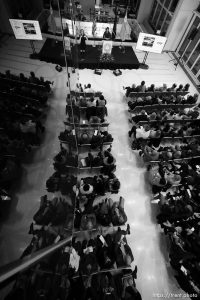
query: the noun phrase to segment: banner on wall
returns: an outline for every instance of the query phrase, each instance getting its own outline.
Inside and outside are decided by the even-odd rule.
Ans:
[[[148,52],[158,53],[162,53],[164,47],[167,40],[167,38],[162,36],[149,34],[145,33],[140,33],[138,39],[136,47],[137,50],[140,50]]]
[[[112,41],[103,41],[102,53],[111,54],[112,50]]]
[[[20,39],[37,40],[42,40],[42,36],[39,23],[38,21],[29,20],[13,19],[9,19],[10,23],[14,33],[16,39]]]

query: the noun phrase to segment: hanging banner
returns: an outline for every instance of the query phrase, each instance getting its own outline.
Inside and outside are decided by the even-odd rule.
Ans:
[[[64,39],[65,45],[65,50],[70,51],[71,51],[71,47],[70,38],[69,37],[65,37]]]
[[[111,54],[112,50],[112,41],[103,41],[102,53]]]
[[[13,19],[9,19],[10,23],[14,33],[16,39],[20,39],[37,40],[42,40],[42,36],[39,23],[38,21],[29,20]]]
[[[166,42],[167,38],[162,36],[149,34],[145,33],[140,33],[139,36],[136,47],[137,50],[140,50],[148,52],[158,53],[162,53],[164,46]]]

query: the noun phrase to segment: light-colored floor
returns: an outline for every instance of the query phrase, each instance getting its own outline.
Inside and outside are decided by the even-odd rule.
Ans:
[[[120,193],[125,199],[125,208],[131,228],[131,235],[127,238],[132,249],[138,269],[138,278],[136,284],[141,293],[144,300],[150,300],[158,297],[156,293],[162,294],[171,293],[184,293],[179,288],[177,283],[173,276],[173,272],[168,262],[167,247],[167,242],[155,221],[156,206],[151,207],[149,187],[145,185],[144,175],[145,171],[138,159],[132,152],[130,148],[127,133],[129,129],[127,109],[127,105],[123,97],[123,86],[127,86],[133,83],[139,84],[144,79],[147,86],[153,83],[159,87],[164,83],[171,85],[175,82],[179,84],[184,84],[190,81],[180,68],[175,71],[173,64],[169,63],[170,57],[166,54],[149,54],[148,58],[149,70],[123,70],[121,76],[115,77],[110,70],[104,70],[101,76],[95,75],[92,70],[83,70],[71,75],[72,87],[78,79],[83,84],[91,83],[93,89],[102,91],[108,101],[109,129],[114,138],[113,151],[117,161],[117,175],[122,183]],[[43,143],[35,153],[32,164],[24,165],[25,172],[8,220],[1,226],[0,235],[0,265],[18,258],[31,238],[27,233],[33,215],[39,204],[39,197],[45,193],[45,180],[53,173],[52,159],[58,149],[59,145],[57,137],[63,126],[66,90],[66,73],[56,73],[54,65],[27,59],[31,49],[27,41],[17,41],[13,39],[6,41],[4,46],[0,50],[0,72],[9,68],[15,73],[22,71],[27,75],[32,70],[38,75],[45,75],[54,81],[54,93],[49,101],[50,107],[46,123],[46,135]],[[140,63],[145,53],[136,52]],[[193,95],[196,91],[191,82],[190,90]],[[41,47],[41,42],[37,42],[37,48]],[[20,54],[26,58],[19,58]]]

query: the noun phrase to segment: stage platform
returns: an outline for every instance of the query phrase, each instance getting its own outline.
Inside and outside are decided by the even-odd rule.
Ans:
[[[82,69],[86,68],[91,69],[97,69],[95,68],[104,69],[112,69],[110,70],[119,69],[138,69],[140,64],[131,46],[125,46],[123,51],[117,46],[113,46],[112,53],[114,60],[108,63],[100,63],[100,56],[102,52],[102,47],[98,46],[94,47],[90,45],[87,45],[86,52],[84,56],[80,55],[78,47],[76,45],[72,47],[72,53],[67,55],[68,66],[71,66]],[[44,44],[39,54],[39,60],[49,62],[63,66],[65,66],[65,62],[63,50],[63,44],[60,40],[56,43],[54,39],[47,39]]]

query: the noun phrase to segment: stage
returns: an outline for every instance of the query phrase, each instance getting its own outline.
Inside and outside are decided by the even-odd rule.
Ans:
[[[67,55],[68,66],[71,66],[82,69],[86,68],[91,69],[112,69],[110,70],[119,69],[139,69],[139,62],[131,46],[125,46],[123,51],[117,46],[113,46],[112,51],[112,55],[114,60],[112,62],[104,63],[100,62],[100,56],[102,52],[102,47],[98,46],[94,47],[87,44],[85,56],[81,56],[77,45],[72,47],[72,53]],[[39,54],[39,60],[49,62],[63,66],[65,66],[65,62],[63,50],[63,44],[60,40],[56,43],[54,39],[47,39],[44,44]]]

